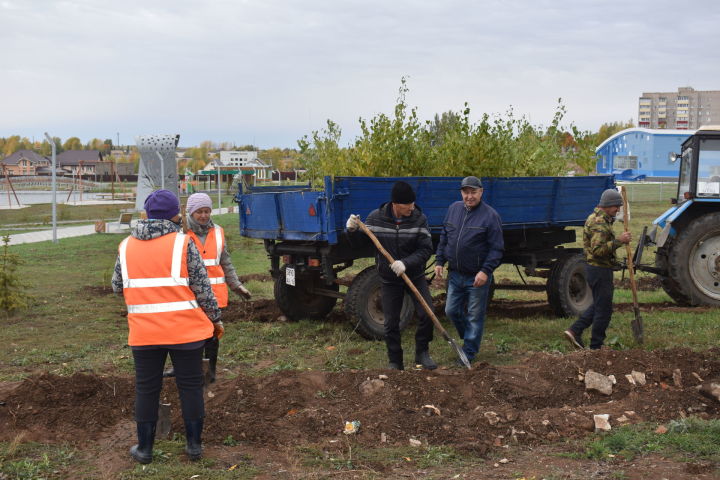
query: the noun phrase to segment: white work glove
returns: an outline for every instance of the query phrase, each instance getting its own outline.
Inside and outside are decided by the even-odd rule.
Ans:
[[[399,260],[395,260],[390,266],[390,267],[395,274],[399,277],[406,271],[406,267],[404,263]]]
[[[352,232],[358,229],[359,225],[358,221],[360,220],[359,216],[355,214],[351,214],[346,223],[346,228],[348,232]]]
[[[245,299],[249,300],[252,296],[250,291],[243,285],[242,284],[237,287],[234,290],[236,293]]]

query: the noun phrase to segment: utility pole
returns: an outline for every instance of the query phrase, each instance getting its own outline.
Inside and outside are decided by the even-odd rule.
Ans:
[[[57,236],[57,223],[56,200],[56,191],[57,193],[56,184],[56,145],[53,139],[45,132],[46,139],[50,142],[52,151],[52,166],[51,164],[52,172],[51,171],[52,179],[52,225],[52,229],[53,233],[52,238],[53,243],[58,243]]]
[[[221,177],[219,161],[218,159],[217,172],[217,178],[218,198],[218,208],[220,209],[222,208],[221,199]]]

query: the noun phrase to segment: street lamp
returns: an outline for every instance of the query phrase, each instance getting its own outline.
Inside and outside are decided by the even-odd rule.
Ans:
[[[53,233],[52,238],[53,243],[58,243],[57,236],[57,224],[56,201],[56,191],[57,193],[56,184],[56,145],[53,139],[45,131],[45,137],[50,143],[52,151],[52,164],[51,168],[52,182],[52,229]]]

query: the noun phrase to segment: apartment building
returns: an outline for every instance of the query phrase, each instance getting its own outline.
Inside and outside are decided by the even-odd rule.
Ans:
[[[654,129],[666,129],[695,130],[704,125],[720,123],[720,91],[698,91],[690,87],[680,87],[677,92],[644,92],[639,99],[638,127]]]

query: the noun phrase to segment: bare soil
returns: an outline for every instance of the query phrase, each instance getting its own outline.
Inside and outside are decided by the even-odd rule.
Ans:
[[[481,478],[509,478],[506,463],[493,467],[496,458],[511,456],[515,467],[540,473],[548,466],[537,462],[537,452],[551,452],[557,443],[589,435],[594,431],[593,414],[609,414],[612,426],[650,421],[661,423],[691,414],[706,418],[720,418],[720,404],[699,392],[699,386],[720,380],[720,348],[698,353],[683,348],[664,351],[582,351],[564,355],[534,354],[517,366],[475,365],[473,369],[441,368],[435,371],[404,371],[371,370],[334,373],[318,371],[283,371],[264,377],[239,376],[220,380],[209,388],[204,438],[208,456],[231,457],[241,450],[254,459],[272,457],[271,452],[289,452],[278,468],[288,467],[294,446],[315,446],[329,452],[347,448],[349,442],[357,447],[407,446],[412,438],[433,446],[446,445],[487,460],[488,471]],[[133,441],[133,378],[79,373],[69,377],[43,374],[0,386],[0,441],[10,441],[21,435],[23,439],[50,442],[70,442],[89,449],[119,470],[132,466],[125,453]],[[655,476],[640,476],[627,478],[702,478],[715,472],[715,466],[700,463],[694,467],[666,459],[652,462]],[[586,390],[580,378],[588,369],[618,378],[611,395]],[[184,432],[174,382],[166,382],[162,398],[173,406],[173,432]],[[543,456],[545,462],[565,463],[576,468],[606,468],[589,461],[561,460]],[[624,377],[634,370],[646,373],[647,384],[632,386]],[[351,436],[342,434],[346,421],[360,421],[359,431]],[[222,444],[230,436],[241,443],[234,450]],[[375,381],[376,392],[363,390],[370,379]],[[379,463],[367,467],[382,472],[390,467]],[[642,465],[642,474],[648,474],[649,465]],[[591,478],[612,478],[596,474]]]

